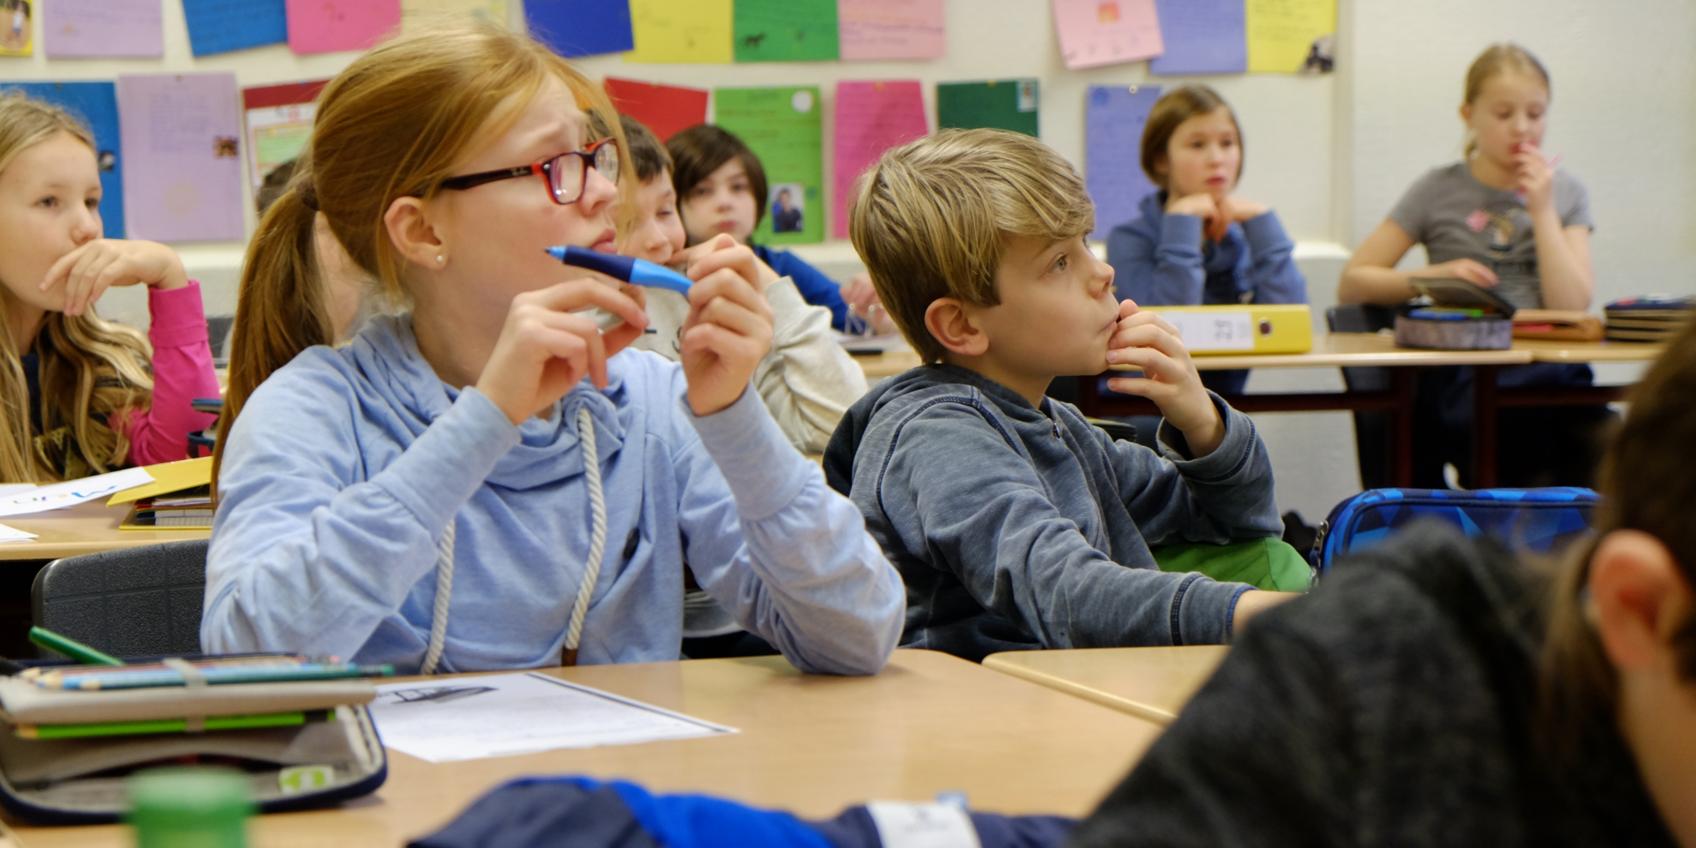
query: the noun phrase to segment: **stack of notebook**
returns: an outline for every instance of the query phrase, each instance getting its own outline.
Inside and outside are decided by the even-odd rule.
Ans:
[[[36,667],[0,681],[0,802],[16,815],[38,821],[108,821],[125,809],[124,778],[136,770],[160,764],[196,763],[234,768],[243,774],[262,809],[284,809],[328,803],[368,792],[381,782],[387,763],[365,707],[376,692],[368,676],[392,674],[392,669],[272,655],[118,664]]]
[[[1655,295],[1620,299],[1606,305],[1606,339],[1610,341],[1635,342],[1661,342],[1669,340],[1696,312],[1696,297]]]

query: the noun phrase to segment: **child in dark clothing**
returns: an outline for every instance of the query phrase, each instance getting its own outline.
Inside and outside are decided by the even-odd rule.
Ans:
[[[1424,526],[1350,561],[1309,598],[1259,619],[1176,722],[1076,834],[1075,846],[1194,845],[1696,845],[1696,525],[1688,517],[1696,495],[1696,406],[1696,325],[1676,339],[1632,394],[1630,410],[1602,465],[1603,506],[1595,539],[1555,568],[1517,563],[1505,551],[1438,526]]]

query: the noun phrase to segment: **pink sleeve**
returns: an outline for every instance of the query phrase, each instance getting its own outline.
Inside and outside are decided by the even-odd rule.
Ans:
[[[216,416],[191,409],[192,399],[221,396],[214,370],[198,281],[190,280],[188,285],[175,290],[149,290],[150,327],[149,336],[153,349],[152,365],[154,388],[150,407],[114,417],[123,419],[117,425],[130,440],[129,464],[138,466],[187,458],[188,434],[213,426]]]

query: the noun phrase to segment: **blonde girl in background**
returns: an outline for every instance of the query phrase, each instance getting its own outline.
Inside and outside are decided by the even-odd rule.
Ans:
[[[192,399],[218,395],[199,287],[171,248],[154,242],[102,238],[100,173],[92,133],[60,108],[13,93],[0,95],[0,373],[0,482],[39,482],[72,479],[124,467],[186,458],[189,434],[212,425],[212,416],[191,409]],[[108,288],[146,285],[150,318],[148,334],[98,318],[92,307]]]
[[[1430,170],[1410,187],[1386,218],[1357,248],[1340,279],[1338,302],[1396,306],[1415,296],[1419,279],[1456,278],[1491,291],[1517,307],[1588,310],[1595,289],[1589,242],[1594,225],[1584,185],[1543,150],[1552,90],[1549,72],[1535,56],[1516,44],[1496,44],[1483,51],[1468,69],[1459,113],[1467,131],[1463,160]],[[1597,456],[1596,429],[1609,416],[1605,407],[1508,409],[1502,413],[1499,482],[1503,485],[1589,485]],[[1464,488],[1470,476],[1469,447],[1472,412],[1472,369],[1448,369],[1421,377],[1415,429],[1415,485],[1443,488],[1443,463],[1455,464]],[[1549,364],[1500,370],[1499,386],[1591,385],[1589,366]],[[1395,267],[1414,245],[1424,246],[1429,264],[1406,272]]]

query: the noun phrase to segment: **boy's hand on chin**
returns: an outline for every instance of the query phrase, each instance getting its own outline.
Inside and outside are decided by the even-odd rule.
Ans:
[[[1120,305],[1118,325],[1109,342],[1107,360],[1109,366],[1132,366],[1142,371],[1141,377],[1113,377],[1108,380],[1109,389],[1147,398],[1156,404],[1166,421],[1183,433],[1194,458],[1212,453],[1223,439],[1224,425],[1175,327],[1155,313],[1141,311],[1133,301],[1125,300]]]

